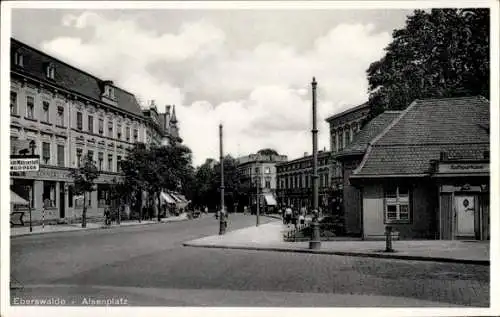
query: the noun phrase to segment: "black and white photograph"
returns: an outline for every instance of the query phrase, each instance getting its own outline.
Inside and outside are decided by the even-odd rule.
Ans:
[[[1,230],[2,316],[75,315],[136,315],[135,308],[152,309],[154,314],[186,315],[229,316],[320,314],[330,315],[431,316],[490,316],[499,314],[498,293],[498,173],[498,1],[279,2],[143,1],[82,2],[2,1],[1,110]]]

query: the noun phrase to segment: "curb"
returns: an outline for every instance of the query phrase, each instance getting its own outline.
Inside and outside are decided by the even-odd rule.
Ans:
[[[128,227],[144,226],[151,225],[162,224],[166,224],[176,222],[186,221],[190,219],[179,219],[181,220],[169,221],[162,222],[146,223],[139,223],[131,225],[120,226],[116,225],[111,227],[100,226],[102,227],[93,228],[79,229],[82,227],[77,227],[74,229],[67,230],[53,231],[42,232],[30,233],[26,233],[15,235],[10,235],[10,238],[24,237],[26,236],[41,235],[57,233],[73,232],[80,231],[86,231],[99,230],[110,229]]]
[[[430,257],[406,255],[402,255],[382,253],[370,253],[360,252],[338,251],[322,250],[300,249],[291,249],[275,247],[263,247],[241,246],[228,246],[206,245],[199,245],[186,242],[182,246],[195,247],[229,249],[249,250],[260,251],[286,252],[305,253],[313,254],[334,255],[345,256],[378,258],[391,259],[408,260],[432,262],[454,263],[465,264],[471,264],[489,266],[491,262],[488,260],[476,260],[460,259],[436,257]]]

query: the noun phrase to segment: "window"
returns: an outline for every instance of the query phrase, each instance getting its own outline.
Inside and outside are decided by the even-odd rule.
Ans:
[[[105,207],[107,204],[110,198],[110,191],[108,186],[104,185],[98,185],[97,192],[98,203],[98,207]]]
[[[47,201],[50,208],[52,208],[56,207],[56,182],[50,181],[43,181],[43,202]]]
[[[89,115],[88,118],[88,130],[91,134],[92,133],[94,132],[93,123],[93,116]]]
[[[14,57],[14,61],[15,65],[23,67],[24,65],[24,55],[19,52],[15,52]]]
[[[120,124],[118,124],[117,127],[117,139],[121,139],[122,128]]]
[[[76,149],[76,158],[77,162],[76,160],[77,166],[78,168],[81,167],[82,150],[83,149]]]
[[[98,169],[101,171],[103,168],[103,154],[104,153],[100,152],[98,154]]]
[[[45,101],[44,100],[42,104],[43,110],[43,121],[48,123],[49,121],[49,109],[50,105],[49,102]]]
[[[12,91],[10,93],[10,114],[13,115],[17,115],[18,110],[17,109],[17,93]]]
[[[399,186],[397,187],[392,187],[386,188],[385,193],[385,223],[411,223],[409,200],[409,189],[406,187]]]
[[[79,130],[83,130],[83,116],[81,112],[77,112],[77,129]]]
[[[126,127],[126,141],[130,141],[130,128],[128,127]]]
[[[119,172],[121,167],[120,168],[121,160],[121,156],[117,156],[116,169],[117,172]]]
[[[134,141],[137,142],[138,140],[138,129],[134,129],[134,133],[133,131],[134,135]]]
[[[271,183],[270,179],[266,179],[265,182],[265,188],[269,188],[267,189],[271,188]]]
[[[270,174],[271,172],[270,167],[266,167],[265,170],[265,174]]]
[[[111,137],[112,139],[113,135],[113,123],[109,123],[108,126],[108,137]]]
[[[108,171],[112,172],[113,170],[113,156],[112,154],[108,154]]]
[[[57,156],[58,166],[60,167],[64,167],[65,165],[65,146],[60,144],[58,144],[57,147]]]
[[[89,150],[88,152],[88,156],[91,162],[93,162],[93,161],[94,155],[93,157],[94,153],[92,150]]]
[[[60,106],[59,105],[57,112],[57,121],[56,125],[63,127],[64,125],[64,107]]]
[[[30,119],[34,119],[34,97],[32,96],[27,96],[27,102],[26,117]]]
[[[55,75],[55,66],[52,64],[48,64],[46,67],[46,77],[50,79],[54,79]]]
[[[42,144],[42,157],[46,165],[49,162],[50,158],[50,143],[44,142]]]
[[[103,135],[101,134],[103,134],[103,129],[104,123],[103,119],[99,119],[98,127],[99,131],[98,130],[99,134]]]
[[[260,169],[261,168],[257,167],[255,169],[255,174],[260,174]]]

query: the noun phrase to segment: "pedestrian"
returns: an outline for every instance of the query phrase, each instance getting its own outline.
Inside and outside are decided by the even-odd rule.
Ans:
[[[305,218],[304,214],[300,214],[299,217],[299,221],[300,225],[304,225],[305,223]]]
[[[293,212],[292,217],[292,223],[294,226],[296,230],[297,228],[298,214],[297,212]]]
[[[208,208],[209,207],[205,206],[204,211],[205,214],[208,214]]]
[[[292,216],[292,209],[289,207],[288,206],[285,210],[285,224],[288,225],[290,224]]]

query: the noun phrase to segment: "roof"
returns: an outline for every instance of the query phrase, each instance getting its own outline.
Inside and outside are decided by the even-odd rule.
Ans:
[[[489,150],[489,130],[484,127],[489,126],[489,101],[480,97],[470,97],[439,99],[416,100],[396,119],[372,141],[360,165],[351,177],[357,178],[372,177],[383,175],[417,175],[430,173],[430,160],[440,160],[440,152],[463,153],[462,159],[483,159],[483,153]]]
[[[278,163],[277,166],[283,166],[300,162],[308,161],[313,159],[313,155],[306,155],[308,156],[303,156],[292,160]],[[317,155],[318,159],[326,157],[330,157],[332,154],[332,152],[328,151],[318,151]]]
[[[325,119],[327,122],[339,117],[343,116],[349,113],[355,112],[355,111],[369,107],[369,106],[368,102],[366,102],[362,104],[346,110],[342,112],[335,114]]]
[[[15,39],[11,38],[11,51],[12,53],[20,49],[23,51],[23,67],[15,66],[13,63],[11,70],[30,76],[41,81],[50,83],[92,99],[100,101],[102,92],[101,87],[105,80],[100,79],[86,72],[42,52],[34,48]],[[114,85],[115,89],[115,96],[117,99],[117,108],[136,115],[142,116],[141,109],[134,95]],[[54,80],[47,80],[45,73],[45,67],[48,63],[52,63],[55,67]]]
[[[336,159],[340,159],[343,157],[355,155],[363,155],[366,151],[370,142],[378,135],[392,122],[399,116],[401,115],[401,111],[386,111],[374,118],[365,125],[355,136],[352,142],[342,150],[336,153],[335,156]]]

